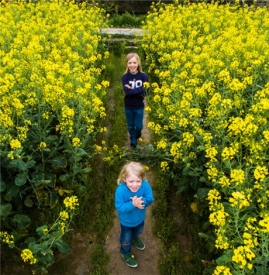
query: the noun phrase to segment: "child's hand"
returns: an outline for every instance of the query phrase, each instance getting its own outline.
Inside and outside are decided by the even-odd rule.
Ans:
[[[144,203],[142,199],[142,197],[141,197],[133,196],[135,197],[131,197],[132,202],[134,206],[140,209],[144,209],[145,205],[142,203]]]
[[[128,84],[123,85],[129,89],[131,89],[131,86]]]

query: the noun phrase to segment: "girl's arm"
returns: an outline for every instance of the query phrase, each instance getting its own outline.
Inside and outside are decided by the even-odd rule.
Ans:
[[[135,79],[133,80],[127,77],[126,73],[125,75],[122,76],[122,84],[125,94],[128,95],[143,94],[143,84],[144,82],[148,82],[148,78],[146,74],[143,74],[143,76],[141,80],[140,79],[136,80]]]

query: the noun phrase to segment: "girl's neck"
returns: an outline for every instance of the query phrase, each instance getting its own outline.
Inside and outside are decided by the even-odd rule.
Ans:
[[[138,73],[138,71],[134,72],[131,72],[129,71],[130,74],[134,75]]]

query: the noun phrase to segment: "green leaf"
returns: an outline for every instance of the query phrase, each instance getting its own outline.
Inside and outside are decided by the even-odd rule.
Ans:
[[[183,175],[187,175],[190,169],[189,166],[185,166],[182,172]]]
[[[28,237],[24,242],[24,243],[29,245],[31,243],[36,243],[36,239],[33,237]]]
[[[231,259],[233,252],[230,248],[230,250],[226,250],[220,257],[216,259],[216,263],[219,265],[225,265],[227,263],[231,262]]]
[[[55,190],[51,190],[50,193],[50,207],[53,208],[55,207],[58,202],[59,197],[58,194]]]
[[[26,171],[28,169],[26,164],[22,159],[18,159],[18,167],[20,171]]]
[[[191,179],[190,186],[195,190],[199,189],[201,186],[200,182],[196,179],[198,178],[194,178],[192,181]]]
[[[35,185],[39,185],[41,180],[43,179],[43,173],[36,171],[32,173],[31,176],[32,177],[31,180]]]
[[[199,237],[207,239],[214,241],[215,241],[215,237],[211,234],[207,234],[200,232],[198,234]]]
[[[21,186],[25,184],[26,184],[27,180],[27,175],[26,177],[25,173],[20,173],[19,175],[18,173],[15,179],[15,183],[17,186]]]
[[[53,160],[52,158],[52,166],[55,168],[65,168],[67,164],[67,162],[65,158],[64,157],[60,157],[61,156],[57,157],[56,156]]]
[[[206,178],[204,177],[200,177],[199,181],[202,182],[206,182]]]
[[[70,250],[69,246],[64,242],[61,240],[57,240],[55,243],[56,247],[58,248],[59,252],[64,253],[68,253]]]
[[[27,170],[27,166],[25,162],[21,159],[17,159],[13,160],[9,163],[8,168],[19,168],[17,169],[21,171],[25,171]]]
[[[212,275],[214,273],[215,267],[216,266],[209,266],[211,267],[206,267],[203,271],[202,275]]]
[[[36,227],[36,231],[41,238],[43,236],[47,233],[43,231],[45,230],[46,232],[48,229],[47,225],[42,225],[44,226],[41,226],[37,228]]]
[[[27,161],[26,165],[28,169],[33,167],[36,163],[36,161],[32,160],[28,162]]]
[[[43,179],[39,182],[45,185],[49,185],[51,182],[51,180],[45,180]]]
[[[208,193],[210,190],[210,188],[201,188],[197,190],[197,197],[201,199],[202,199],[206,198]]]
[[[208,239],[208,235],[204,233],[200,232],[199,231],[198,236],[200,236],[202,238]]]
[[[84,149],[80,148],[79,147],[77,154],[78,157],[81,157],[85,155],[89,155],[88,154]]]
[[[81,169],[81,173],[87,173],[91,172],[92,169],[88,167]]]
[[[10,213],[12,209],[12,205],[9,203],[5,203],[0,205],[1,206],[0,209],[0,216],[4,218],[6,218]]]
[[[195,171],[189,171],[187,174],[190,176],[200,176],[198,175],[200,174]]]
[[[79,185],[78,190],[78,194],[81,195],[81,196],[86,194],[86,187],[83,185]]]
[[[0,192],[1,192],[5,191],[6,187],[6,184],[2,181],[0,181]]]
[[[13,222],[17,224],[18,228],[22,229],[28,227],[30,225],[31,221],[31,220],[28,216],[19,214],[16,214],[12,220]]]
[[[26,197],[25,201],[24,199],[24,204],[28,207],[33,207],[33,202],[31,198],[30,197]]]
[[[48,183],[49,186],[53,188],[54,186],[55,188],[56,182],[56,177],[57,179],[56,174],[48,173],[45,175],[45,179],[48,180],[50,180],[50,183]]]
[[[7,187],[7,193],[5,195],[5,199],[8,201],[12,200],[12,198],[17,196],[19,192],[19,187],[17,185],[13,184],[9,184]]]
[[[59,180],[63,182],[70,178],[71,176],[71,175],[67,173],[68,174],[61,175],[59,178]]]

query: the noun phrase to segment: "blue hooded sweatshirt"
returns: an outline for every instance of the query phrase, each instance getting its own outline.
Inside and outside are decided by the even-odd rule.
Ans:
[[[143,180],[140,187],[137,192],[133,192],[127,187],[126,183],[119,184],[115,192],[115,207],[117,210],[119,218],[121,224],[128,227],[134,227],[138,225],[144,221],[146,216],[146,208],[151,205],[154,200],[152,189],[150,185],[147,181]],[[134,206],[132,202],[131,197],[135,197],[133,196],[142,197],[145,207],[144,209],[140,209]]]

